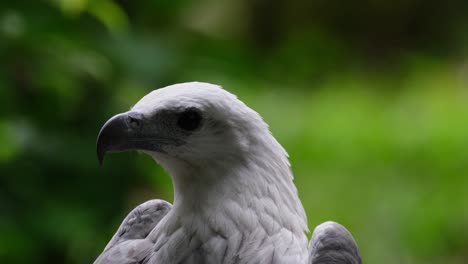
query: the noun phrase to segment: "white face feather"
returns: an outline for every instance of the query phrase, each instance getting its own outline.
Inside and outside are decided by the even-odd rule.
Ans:
[[[249,108],[234,95],[224,90],[220,86],[204,83],[193,82],[173,85],[156,90],[145,96],[131,109],[148,116],[155,115],[159,112],[179,112],[185,109],[194,109],[202,115],[201,127],[186,135],[182,134],[175,135],[185,142],[179,146],[167,145],[163,147],[164,153],[145,151],[170,171],[174,171],[170,164],[182,162],[198,167],[210,166],[217,161],[223,160],[223,162],[243,157],[248,154],[251,141],[263,134],[269,136],[268,127],[257,113]],[[177,134],[178,128],[168,128],[173,134]],[[175,124],[169,120],[161,122]]]

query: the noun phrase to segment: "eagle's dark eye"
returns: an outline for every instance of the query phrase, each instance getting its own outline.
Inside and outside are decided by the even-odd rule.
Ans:
[[[188,131],[192,131],[196,129],[200,126],[202,119],[202,117],[198,111],[191,109],[190,109],[181,113],[177,122],[177,125],[181,128]]]

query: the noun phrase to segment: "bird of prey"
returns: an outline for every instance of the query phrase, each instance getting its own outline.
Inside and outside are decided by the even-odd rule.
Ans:
[[[173,205],[161,200],[151,200],[135,208],[125,219],[101,255],[96,259],[95,264],[131,264],[226,263],[246,264],[250,263],[283,264],[331,264],[335,263],[360,264],[361,260],[356,243],[350,233],[342,226],[334,222],[327,222],[317,227],[309,244],[306,234],[308,230],[306,215],[298,196],[286,151],[271,134],[267,125],[260,116],[233,95],[219,86],[207,83],[193,82],[172,85],[152,92],[142,98],[130,111],[116,115],[104,124],[97,139],[97,154],[101,165],[106,153],[136,150],[149,155],[166,170],[173,180],[174,192]]]

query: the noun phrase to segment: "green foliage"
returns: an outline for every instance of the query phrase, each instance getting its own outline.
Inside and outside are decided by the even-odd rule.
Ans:
[[[31,1],[19,0],[0,4],[0,220],[0,263],[91,263],[103,248],[128,211],[144,201],[154,197],[172,201],[172,187],[169,177],[149,157],[128,153],[109,156],[104,167],[99,167],[95,155],[95,140],[100,127],[112,115],[127,109],[150,90],[177,82],[197,80],[218,83],[236,94],[265,118],[277,138],[289,152],[299,192],[309,217],[310,229],[325,220],[336,220],[349,227],[359,243],[365,263],[466,263],[468,256],[468,110],[467,24],[466,3],[454,1],[434,4],[420,0],[384,5],[377,1],[342,5],[331,1],[263,1],[159,1],[65,0]]]

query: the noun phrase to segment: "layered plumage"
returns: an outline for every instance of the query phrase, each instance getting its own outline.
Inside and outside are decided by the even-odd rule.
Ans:
[[[130,111],[111,118],[103,127],[98,138],[97,146],[99,158],[102,162],[105,153],[132,150],[139,150],[151,156],[171,175],[174,185],[174,203],[172,208],[165,202],[157,200],[140,205],[127,217],[96,263],[273,263],[361,263],[335,261],[331,258],[322,258],[324,251],[331,252],[326,245],[332,241],[331,250],[339,253],[342,248],[352,253],[355,260],[360,260],[358,251],[350,234],[341,232],[342,226],[327,225],[326,232],[314,233],[310,251],[305,233],[308,231],[306,216],[295,187],[286,152],[272,135],[261,117],[234,96],[218,86],[205,83],[183,83],[156,90],[141,99]],[[353,243],[354,251],[347,250],[348,243]]]

